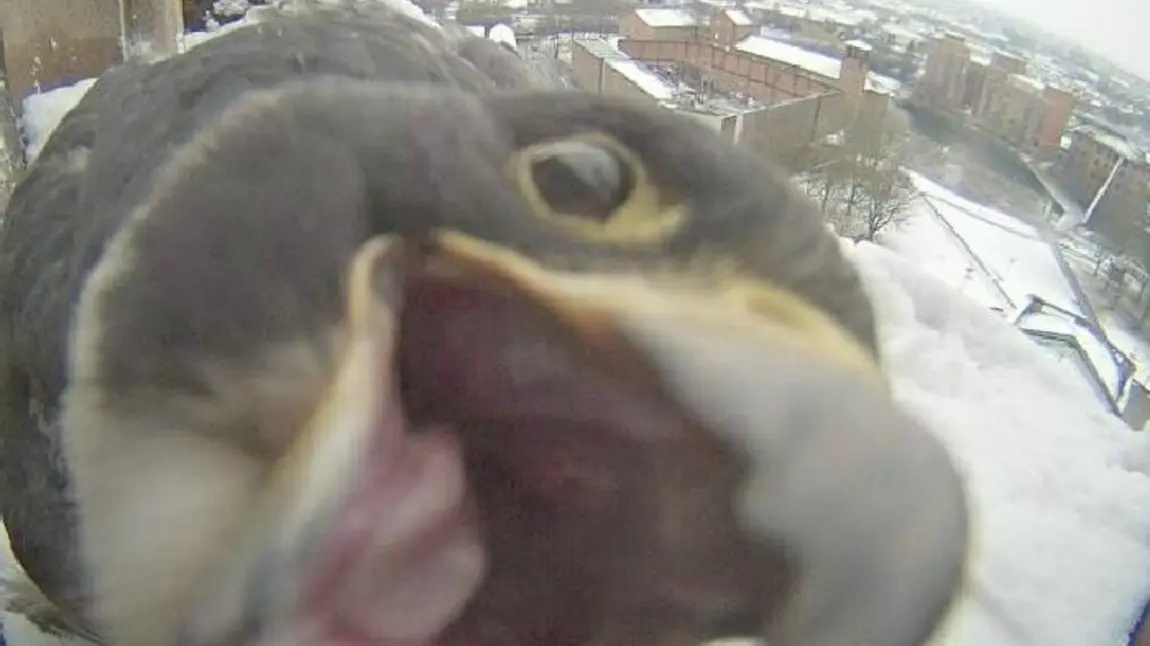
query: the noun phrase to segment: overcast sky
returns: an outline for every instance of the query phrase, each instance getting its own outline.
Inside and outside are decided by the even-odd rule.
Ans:
[[[1031,22],[1051,32],[1071,38],[1089,49],[1109,58],[1150,81],[1150,0],[978,0],[999,8],[1004,12]]]

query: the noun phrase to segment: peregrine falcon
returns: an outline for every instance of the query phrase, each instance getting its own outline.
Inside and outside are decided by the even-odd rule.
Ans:
[[[116,646],[313,645],[692,645],[724,637],[761,637],[774,646],[913,646],[933,634],[962,585],[968,532],[962,484],[944,449],[894,402],[882,375],[872,308],[856,274],[815,210],[770,163],[668,109],[550,87],[517,57],[377,6],[316,7],[237,29],[166,61],[125,65],[104,75],[55,132],[12,198],[0,235],[0,507],[19,563],[55,608],[52,623]]]

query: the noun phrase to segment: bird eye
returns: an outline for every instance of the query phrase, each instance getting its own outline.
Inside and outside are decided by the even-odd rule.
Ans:
[[[551,220],[578,236],[602,242],[633,245],[660,244],[676,233],[685,221],[685,209],[672,190],[661,187],[651,177],[640,156],[625,145],[606,134],[594,132],[530,145],[513,153],[506,168],[508,175],[533,213],[540,218]]]
[[[529,154],[530,177],[539,196],[554,213],[605,223],[628,199],[635,187],[635,172],[615,152],[589,142],[574,140],[548,143],[532,149]]]

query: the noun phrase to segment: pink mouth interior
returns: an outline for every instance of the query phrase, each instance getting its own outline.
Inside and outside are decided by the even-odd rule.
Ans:
[[[396,404],[382,424],[371,477],[343,515],[330,543],[330,559],[310,586],[305,612],[325,643],[352,646],[575,646],[589,640],[594,626],[625,603],[658,593],[657,568],[637,570],[628,560],[663,562],[672,578],[693,577],[708,564],[682,565],[691,555],[669,554],[644,518],[644,481],[666,456],[704,454],[692,442],[687,421],[664,404],[640,364],[623,352],[590,349],[552,316],[522,296],[422,274],[408,284],[389,396]],[[656,603],[649,614],[666,609]],[[402,442],[385,441],[398,433]]]

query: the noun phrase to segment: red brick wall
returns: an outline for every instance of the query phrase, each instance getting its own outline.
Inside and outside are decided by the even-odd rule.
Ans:
[[[699,69],[714,87],[726,92],[740,92],[766,104],[837,90],[837,83],[816,77],[799,69],[708,43],[689,43],[662,41],[623,39],[619,44],[620,49],[633,58],[648,63],[686,62]]]

